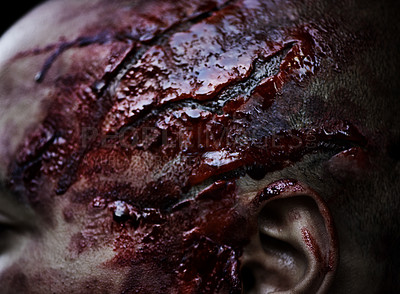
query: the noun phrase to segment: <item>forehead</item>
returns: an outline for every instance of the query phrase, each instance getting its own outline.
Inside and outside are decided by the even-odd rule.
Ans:
[[[70,29],[64,26],[57,35],[39,34],[33,45],[25,45],[7,66],[2,83],[5,106],[22,110],[21,115],[3,116],[3,138],[13,138],[17,129],[20,134],[12,147],[5,139],[2,150],[9,152],[2,157],[13,155],[27,129],[31,130],[15,158],[17,169],[29,183],[40,173],[56,179],[54,190],[63,195],[76,181],[101,182],[102,193],[110,193],[118,185],[125,195],[158,199],[161,190],[167,203],[179,196],[184,190],[211,177],[249,166],[262,165],[264,170],[278,169],[321,147],[325,141],[340,139],[359,141],[360,137],[352,124],[354,111],[342,112],[340,118],[332,109],[338,106],[336,91],[345,91],[341,85],[328,87],[334,95],[315,89],[323,84],[350,59],[338,49],[354,39],[342,32],[338,23],[316,11],[308,11],[303,4],[262,1],[212,2],[192,1],[190,5],[182,2],[122,2],[100,1],[76,4],[66,12],[52,1],[31,17],[33,23],[44,12],[54,22],[62,20],[75,25]],[[91,11],[89,19],[71,12],[85,10]],[[346,105],[360,107],[347,98]],[[40,162],[33,173],[31,162]],[[19,107],[19,96],[23,106]]]

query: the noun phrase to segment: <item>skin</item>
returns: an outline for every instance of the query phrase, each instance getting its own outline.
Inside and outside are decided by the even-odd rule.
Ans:
[[[0,168],[1,184],[0,221],[5,250],[0,251],[0,283],[6,293],[149,293],[250,293],[288,291],[296,293],[394,293],[399,286],[396,273],[399,263],[398,179],[400,170],[398,151],[400,130],[397,115],[399,110],[396,42],[397,24],[393,24],[397,11],[394,3],[336,1],[332,4],[323,2],[221,1],[162,2],[85,0],[46,2],[10,29],[0,40]],[[286,219],[277,240],[291,245],[293,239],[300,254],[289,254],[283,245],[273,249],[274,214]],[[267,253],[276,250],[283,258]]]

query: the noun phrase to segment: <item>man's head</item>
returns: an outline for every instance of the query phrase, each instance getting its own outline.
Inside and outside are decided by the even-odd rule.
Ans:
[[[399,246],[399,165],[398,74],[396,2],[362,1],[230,1],[125,1],[87,0],[83,1],[49,1],[39,7],[9,30],[0,41],[0,171],[2,188],[0,223],[4,236],[0,254],[0,280],[6,293],[236,293],[269,293],[281,291],[300,293],[359,293],[396,292],[400,258],[396,251]]]

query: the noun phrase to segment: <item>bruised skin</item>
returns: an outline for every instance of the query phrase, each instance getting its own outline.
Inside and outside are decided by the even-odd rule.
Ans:
[[[23,141],[20,133],[18,143],[8,144],[7,138],[13,138],[16,127],[4,128],[1,148],[4,165],[8,166],[8,187],[23,195],[40,215],[44,241],[34,239],[29,246],[37,251],[35,258],[44,260],[44,269],[41,275],[27,256],[19,260],[28,263],[26,272],[16,264],[2,277],[10,289],[18,283],[24,293],[36,293],[50,287],[53,292],[78,293],[82,290],[95,293],[105,287],[112,293],[241,293],[240,256],[253,231],[254,213],[247,205],[238,181],[245,174],[260,181],[266,174],[293,166],[305,156],[319,152],[336,153],[349,149],[331,160],[331,169],[339,170],[355,150],[363,150],[373,143],[365,138],[369,131],[353,115],[333,112],[325,97],[308,97],[307,90],[351,61],[352,53],[341,49],[352,43],[355,47],[360,41],[351,34],[338,36],[339,25],[320,11],[308,11],[301,2],[286,3],[263,1],[190,1],[160,2],[146,1],[118,4],[106,1],[75,3],[63,12],[64,4],[48,3],[60,16],[53,21],[75,24],[71,30],[61,31],[55,36],[39,36],[33,45],[22,43],[6,64],[8,69],[21,77],[11,77],[13,88],[2,83],[5,105],[23,93],[22,102],[28,100],[38,104],[23,127],[30,130]],[[47,260],[55,257],[47,253],[53,245],[66,270]],[[73,12],[86,9],[92,12],[87,19]],[[83,279],[79,273],[92,268],[94,259],[96,267]],[[305,232],[304,241],[312,247],[312,243]],[[67,281],[67,291],[60,287],[61,281]],[[251,189],[255,198],[261,187]],[[301,113],[306,118],[298,123]],[[38,281],[38,290],[31,288]],[[10,116],[4,123],[12,121]]]

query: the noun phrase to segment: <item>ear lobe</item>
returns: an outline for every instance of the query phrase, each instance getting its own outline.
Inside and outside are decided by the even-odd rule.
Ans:
[[[258,225],[258,232],[253,237],[249,245],[245,248],[242,258],[242,276],[244,293],[322,293],[326,292],[333,277],[337,261],[337,249],[336,240],[331,218],[326,206],[318,195],[310,189],[305,188],[296,183],[285,181],[281,181],[269,186],[256,197],[260,207],[257,211]],[[277,184],[280,190],[270,189]],[[272,191],[272,195],[266,195]]]

